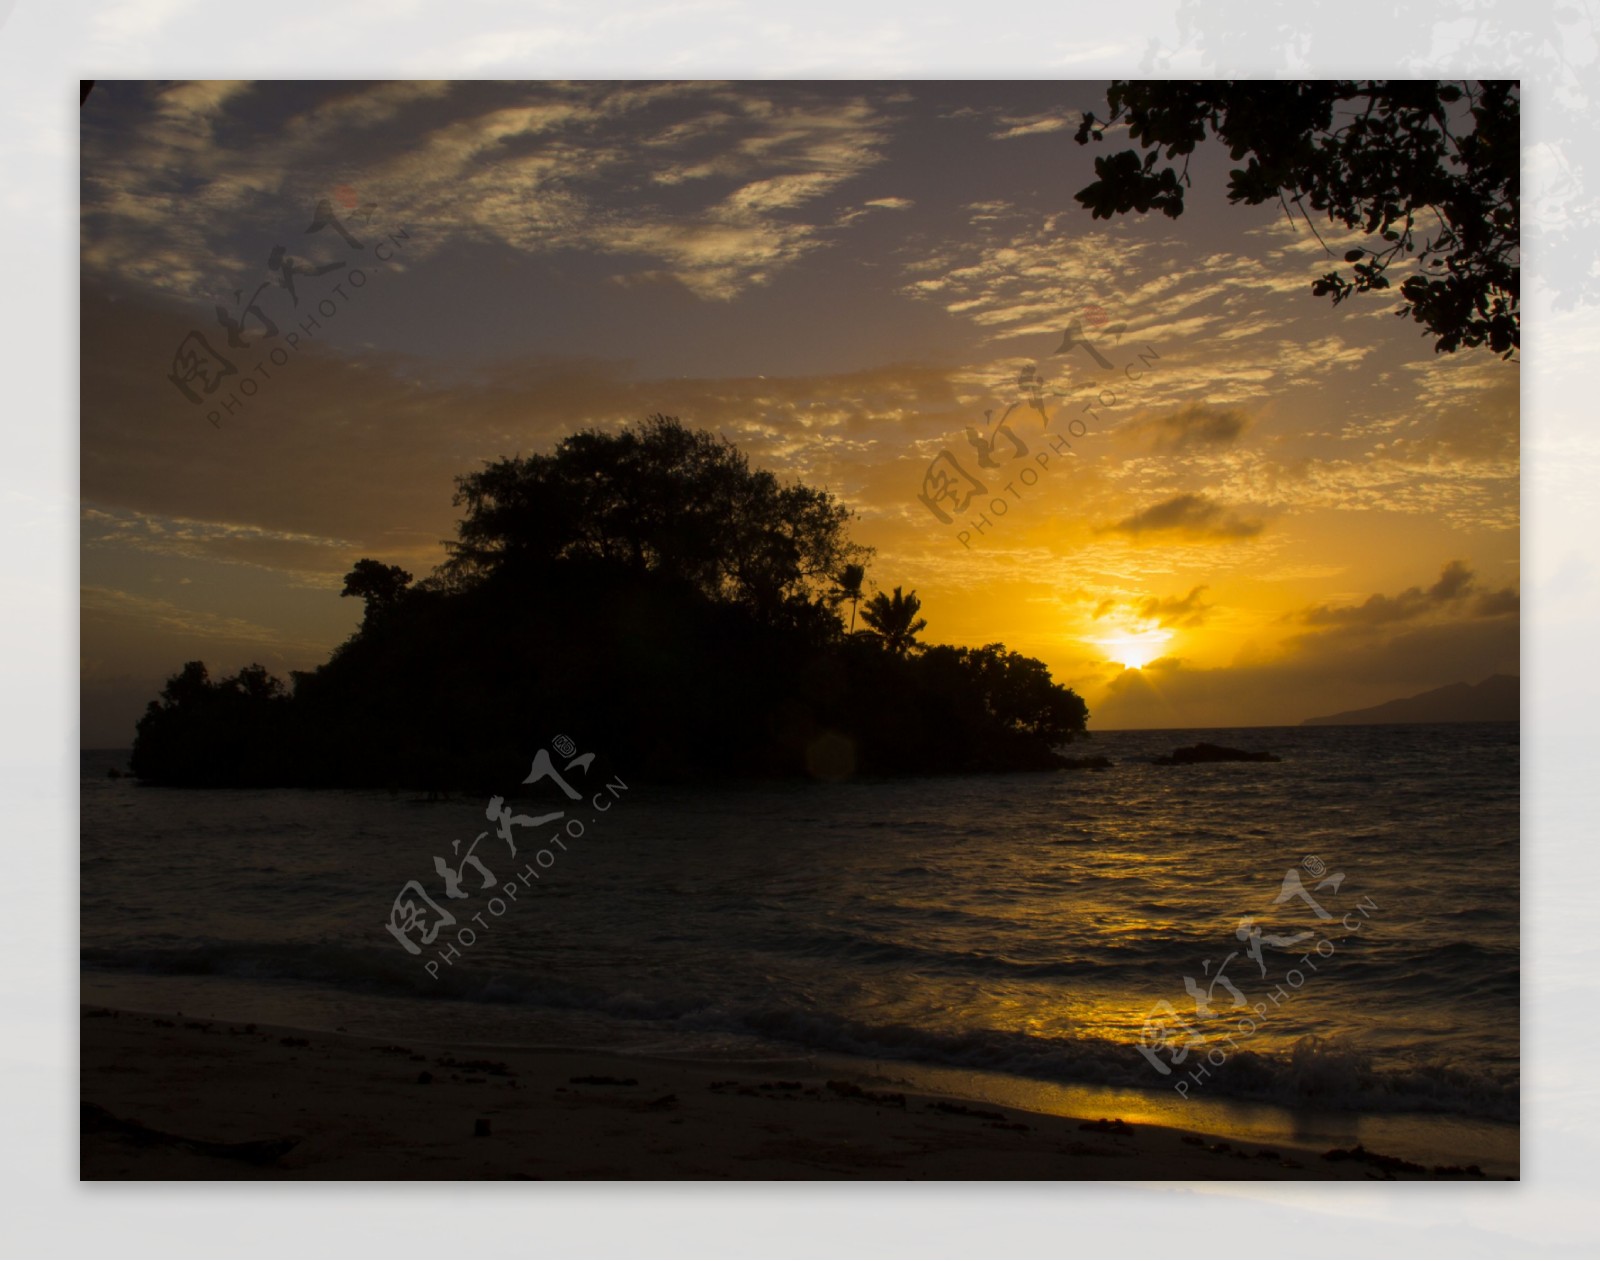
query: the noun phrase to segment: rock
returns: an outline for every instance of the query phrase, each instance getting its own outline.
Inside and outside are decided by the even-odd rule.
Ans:
[[[1107,770],[1113,765],[1112,761],[1101,754],[1082,758],[1058,757],[1058,764],[1061,769],[1084,770]]]
[[[1428,1171],[1422,1165],[1400,1158],[1369,1151],[1360,1143],[1349,1149],[1333,1149],[1322,1154],[1322,1159],[1330,1162],[1350,1161],[1368,1164],[1386,1173],[1402,1172],[1413,1173],[1424,1173]]]
[[[1282,759],[1267,751],[1248,751],[1203,742],[1177,749],[1169,756],[1153,759],[1154,765],[1185,765],[1216,762],[1278,762]]]
[[[994,1121],[1004,1121],[1005,1117],[998,1111],[971,1108],[962,1104],[941,1100],[935,1100],[927,1104],[930,1109],[950,1114],[968,1116]]]

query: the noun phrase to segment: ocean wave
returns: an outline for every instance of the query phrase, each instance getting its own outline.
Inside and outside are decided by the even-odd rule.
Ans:
[[[1441,1112],[1515,1122],[1521,1105],[1516,1073],[1421,1057],[1378,1065],[1370,1051],[1351,1040],[1303,1036],[1285,1050],[1235,1050],[1220,1064],[1209,1064],[1199,1047],[1163,1077],[1132,1044],[1085,1036],[1050,1037],[992,1028],[940,1029],[906,1023],[870,1022],[786,1002],[713,1000],[686,994],[651,994],[507,972],[445,971],[436,981],[413,959],[392,950],[304,942],[276,943],[216,942],[134,950],[87,948],[81,956],[85,968],[187,976],[224,976],[270,983],[300,983],[408,999],[451,1000],[593,1013],[688,1034],[753,1036],[810,1051],[990,1071],[1054,1082],[1165,1090],[1207,1068],[1187,1097],[1228,1098],[1290,1107],[1365,1112]]]
[[[1211,1076],[1190,1087],[1189,1098],[1222,1096],[1289,1107],[1368,1112],[1447,1112],[1514,1122],[1520,1111],[1520,1088],[1516,1077],[1466,1069],[1450,1063],[1423,1062],[1381,1069],[1374,1066],[1371,1054],[1352,1043],[1306,1035],[1283,1053],[1236,1052],[1219,1066],[1206,1065]],[[1202,1059],[1174,1068],[1170,1076],[1160,1077],[1133,1046],[1092,1038],[1046,1038],[1000,1030],[936,1031],[907,1026],[872,1026],[811,1013],[779,1009],[739,1015],[732,1031],[761,1034],[821,1050],[999,1072],[1056,1082],[1167,1090],[1199,1068]]]
[[[789,956],[852,965],[907,965],[921,973],[992,981],[1010,978],[1063,979],[1109,978],[1120,972],[1128,978],[1171,975],[1171,945],[1154,940],[1147,943],[1129,940],[1058,943],[1056,957],[1035,958],[907,941],[897,934],[836,928],[770,933],[760,944]],[[915,911],[917,919],[952,923],[968,929],[990,922],[997,928],[1016,928],[1015,922],[972,914],[957,907]],[[922,925],[904,925],[901,931],[914,931]]]

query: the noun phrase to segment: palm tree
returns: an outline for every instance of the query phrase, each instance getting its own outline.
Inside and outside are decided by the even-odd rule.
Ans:
[[[852,612],[849,633],[853,635],[857,604],[863,596],[863,587],[865,576],[864,566],[859,564],[846,564],[835,579],[835,584],[831,597],[836,604],[848,599],[852,606]]]
[[[873,597],[862,612],[863,621],[871,628],[875,636],[892,652],[903,655],[920,646],[915,643],[915,635],[927,626],[926,620],[917,616],[920,609],[920,601],[915,592],[902,596],[901,588],[897,586],[890,597],[880,592]]]

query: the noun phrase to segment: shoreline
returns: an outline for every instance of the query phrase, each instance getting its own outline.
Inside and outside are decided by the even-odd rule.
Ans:
[[[994,1102],[987,1092],[940,1088],[916,1065],[851,1063],[842,1057],[714,1063],[602,1051],[493,1047],[420,1038],[386,1042],[371,1037],[224,1020],[201,1020],[87,1004],[80,1007],[81,1180],[612,1179],[1313,1180],[1432,1179],[1477,1181],[1519,1177],[1515,1163],[1490,1159],[1471,1166],[1430,1166],[1366,1148],[1262,1142],[1109,1115],[1065,1116]]]

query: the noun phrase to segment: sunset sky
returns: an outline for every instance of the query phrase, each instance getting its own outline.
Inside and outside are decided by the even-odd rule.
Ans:
[[[1518,668],[1518,366],[1479,351],[1444,356],[1381,295],[1334,307],[1308,290],[1347,245],[1324,224],[1290,226],[1281,208],[1228,206],[1225,152],[1201,148],[1185,215],[1096,221],[1072,197],[1124,135],[1085,149],[1071,139],[1081,111],[1104,110],[1104,84],[1067,82],[278,84],[99,84],[82,111],[82,743],[126,747],[145,703],[185,660],[203,659],[216,676],[257,660],[279,675],[317,665],[360,621],[360,602],[339,597],[343,575],[364,555],[428,574],[454,531],[453,478],[499,456],[542,452],[579,427],[616,427],[659,411],[728,436],[758,465],[830,490],[858,512],[853,537],[876,548],[868,583],[917,591],[931,642],[1004,645],[1040,659],[1089,702],[1091,728],[1283,724]],[[986,488],[944,521],[919,496],[951,459]],[[179,351],[195,333],[235,370],[212,394]],[[1091,344],[1057,352],[1074,321]],[[233,347],[217,309],[242,320]]]

